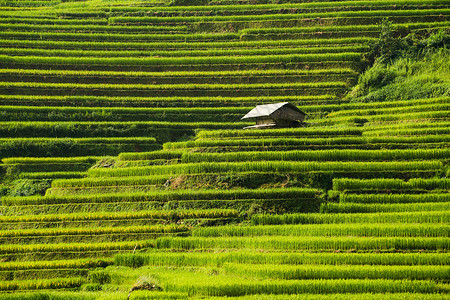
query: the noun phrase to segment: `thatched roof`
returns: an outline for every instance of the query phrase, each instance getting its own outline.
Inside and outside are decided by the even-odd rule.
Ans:
[[[288,102],[282,102],[284,103],[279,103],[262,105],[258,105],[243,117],[240,119],[263,118],[281,119],[294,120],[298,120],[303,121],[306,114],[299,109],[294,105],[293,105]]]

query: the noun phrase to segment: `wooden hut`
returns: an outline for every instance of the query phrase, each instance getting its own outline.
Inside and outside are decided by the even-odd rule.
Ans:
[[[306,115],[306,114],[299,109],[294,105],[287,102],[282,102],[284,103],[279,103],[262,105],[258,105],[243,117],[242,116],[241,120],[247,120],[254,119],[257,125],[245,127],[244,129],[254,129],[275,128],[298,127],[303,125],[303,121]]]

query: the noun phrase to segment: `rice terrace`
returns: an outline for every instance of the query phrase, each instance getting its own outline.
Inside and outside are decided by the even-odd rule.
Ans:
[[[0,300],[189,299],[272,299],[383,300],[450,299],[450,2],[446,0],[8,0],[0,0]]]

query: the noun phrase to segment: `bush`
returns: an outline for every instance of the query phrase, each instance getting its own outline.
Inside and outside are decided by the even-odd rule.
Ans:
[[[386,64],[379,63],[375,63],[375,65],[360,76],[358,80],[358,86],[359,84],[358,93],[354,96],[358,96],[362,95],[367,94],[377,89],[379,89],[393,82],[397,75],[397,74],[394,70],[387,68]]]
[[[395,38],[392,23],[385,18],[380,24],[381,36],[370,46],[371,50],[363,59],[366,63],[366,67],[370,67],[358,78],[358,85],[349,93],[349,98],[361,102],[370,102],[404,100],[410,99],[429,98],[450,95],[450,83],[448,79],[448,66],[450,62],[450,30],[441,28],[438,32],[430,30],[420,33],[412,33],[404,37]]]
[[[14,182],[14,186],[9,190],[9,196],[14,196],[12,197],[21,196],[44,195],[46,190],[51,187],[51,180],[46,179],[42,180],[21,179]],[[0,194],[5,192],[0,186]]]
[[[441,50],[428,53],[420,59],[414,59],[406,57],[399,58],[391,64],[386,64],[380,61],[376,62],[374,66],[361,75],[359,78],[357,87],[351,92],[349,96],[353,101],[364,102],[375,102],[430,98],[450,95],[450,82],[447,74],[448,70],[446,69],[450,63],[450,53],[446,48]]]
[[[9,193],[10,187],[6,186],[8,185],[0,184],[0,196],[5,196]]]
[[[379,24],[380,30],[380,37],[369,47],[372,49],[369,53],[365,55],[364,59],[370,67],[376,62],[387,64],[391,63],[397,59],[403,57],[416,58],[439,49],[448,48],[450,41],[450,35],[448,30],[442,29],[436,32],[434,31],[422,32],[421,34],[413,32],[405,37],[394,38],[395,33],[393,29],[393,23],[386,18]]]

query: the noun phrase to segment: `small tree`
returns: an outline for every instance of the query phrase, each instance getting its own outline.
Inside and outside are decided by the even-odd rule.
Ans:
[[[391,61],[397,57],[402,49],[401,44],[401,40],[394,37],[393,23],[387,17],[379,23],[380,35],[378,39],[371,45],[371,51],[366,55],[365,59],[368,65],[365,67],[369,67],[373,65],[377,59],[385,62],[387,61]]]

